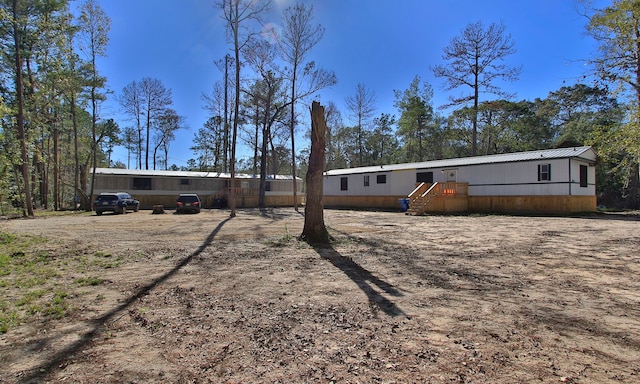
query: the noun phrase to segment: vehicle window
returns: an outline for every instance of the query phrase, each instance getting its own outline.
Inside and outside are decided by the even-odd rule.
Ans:
[[[118,200],[118,197],[114,195],[102,195],[97,198],[97,201],[113,201]]]

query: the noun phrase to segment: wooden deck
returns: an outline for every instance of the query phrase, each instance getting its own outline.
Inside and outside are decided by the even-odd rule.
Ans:
[[[406,215],[421,215],[430,212],[462,212],[468,210],[468,183],[450,182],[421,183],[408,195],[409,205]]]

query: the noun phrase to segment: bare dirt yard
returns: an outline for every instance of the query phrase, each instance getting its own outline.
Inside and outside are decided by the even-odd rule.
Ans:
[[[5,256],[5,263],[23,259],[0,277],[4,317],[15,321],[0,337],[0,383],[148,383],[640,383],[640,216],[631,214],[598,214],[574,217],[548,217],[485,215],[414,217],[395,212],[325,210],[325,222],[334,241],[329,247],[313,247],[297,240],[305,218],[291,208],[267,210],[240,210],[234,219],[224,210],[206,210],[196,215],[152,215],[150,211],[98,217],[87,213],[0,221],[5,243],[29,239],[30,249]],[[25,275],[48,276],[29,284]],[[39,262],[24,270],[28,258],[36,257]]]

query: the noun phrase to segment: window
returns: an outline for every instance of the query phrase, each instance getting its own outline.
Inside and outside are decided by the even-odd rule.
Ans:
[[[377,184],[386,184],[386,175],[377,175]]]
[[[551,164],[539,164],[538,167],[538,181],[550,181],[551,179]]]
[[[416,183],[423,183],[421,182],[428,183],[433,183],[433,172],[418,172],[416,175]]]
[[[588,167],[585,165],[580,165],[580,187],[587,187],[588,185]]]
[[[343,191],[344,191],[348,190],[348,178],[346,177],[341,177],[340,182],[340,190]]]
[[[151,178],[133,178],[133,189],[136,190],[150,190],[152,189],[152,185]]]
[[[368,175],[364,175],[364,185],[365,187],[369,187],[370,185],[370,176]]]

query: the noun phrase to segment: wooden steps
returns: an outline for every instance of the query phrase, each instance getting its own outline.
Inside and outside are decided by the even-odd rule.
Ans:
[[[438,187],[438,183],[428,184],[423,182],[418,185],[408,196],[409,200],[409,206],[406,212],[407,215],[422,215],[426,210],[426,208],[433,197],[437,195]]]

